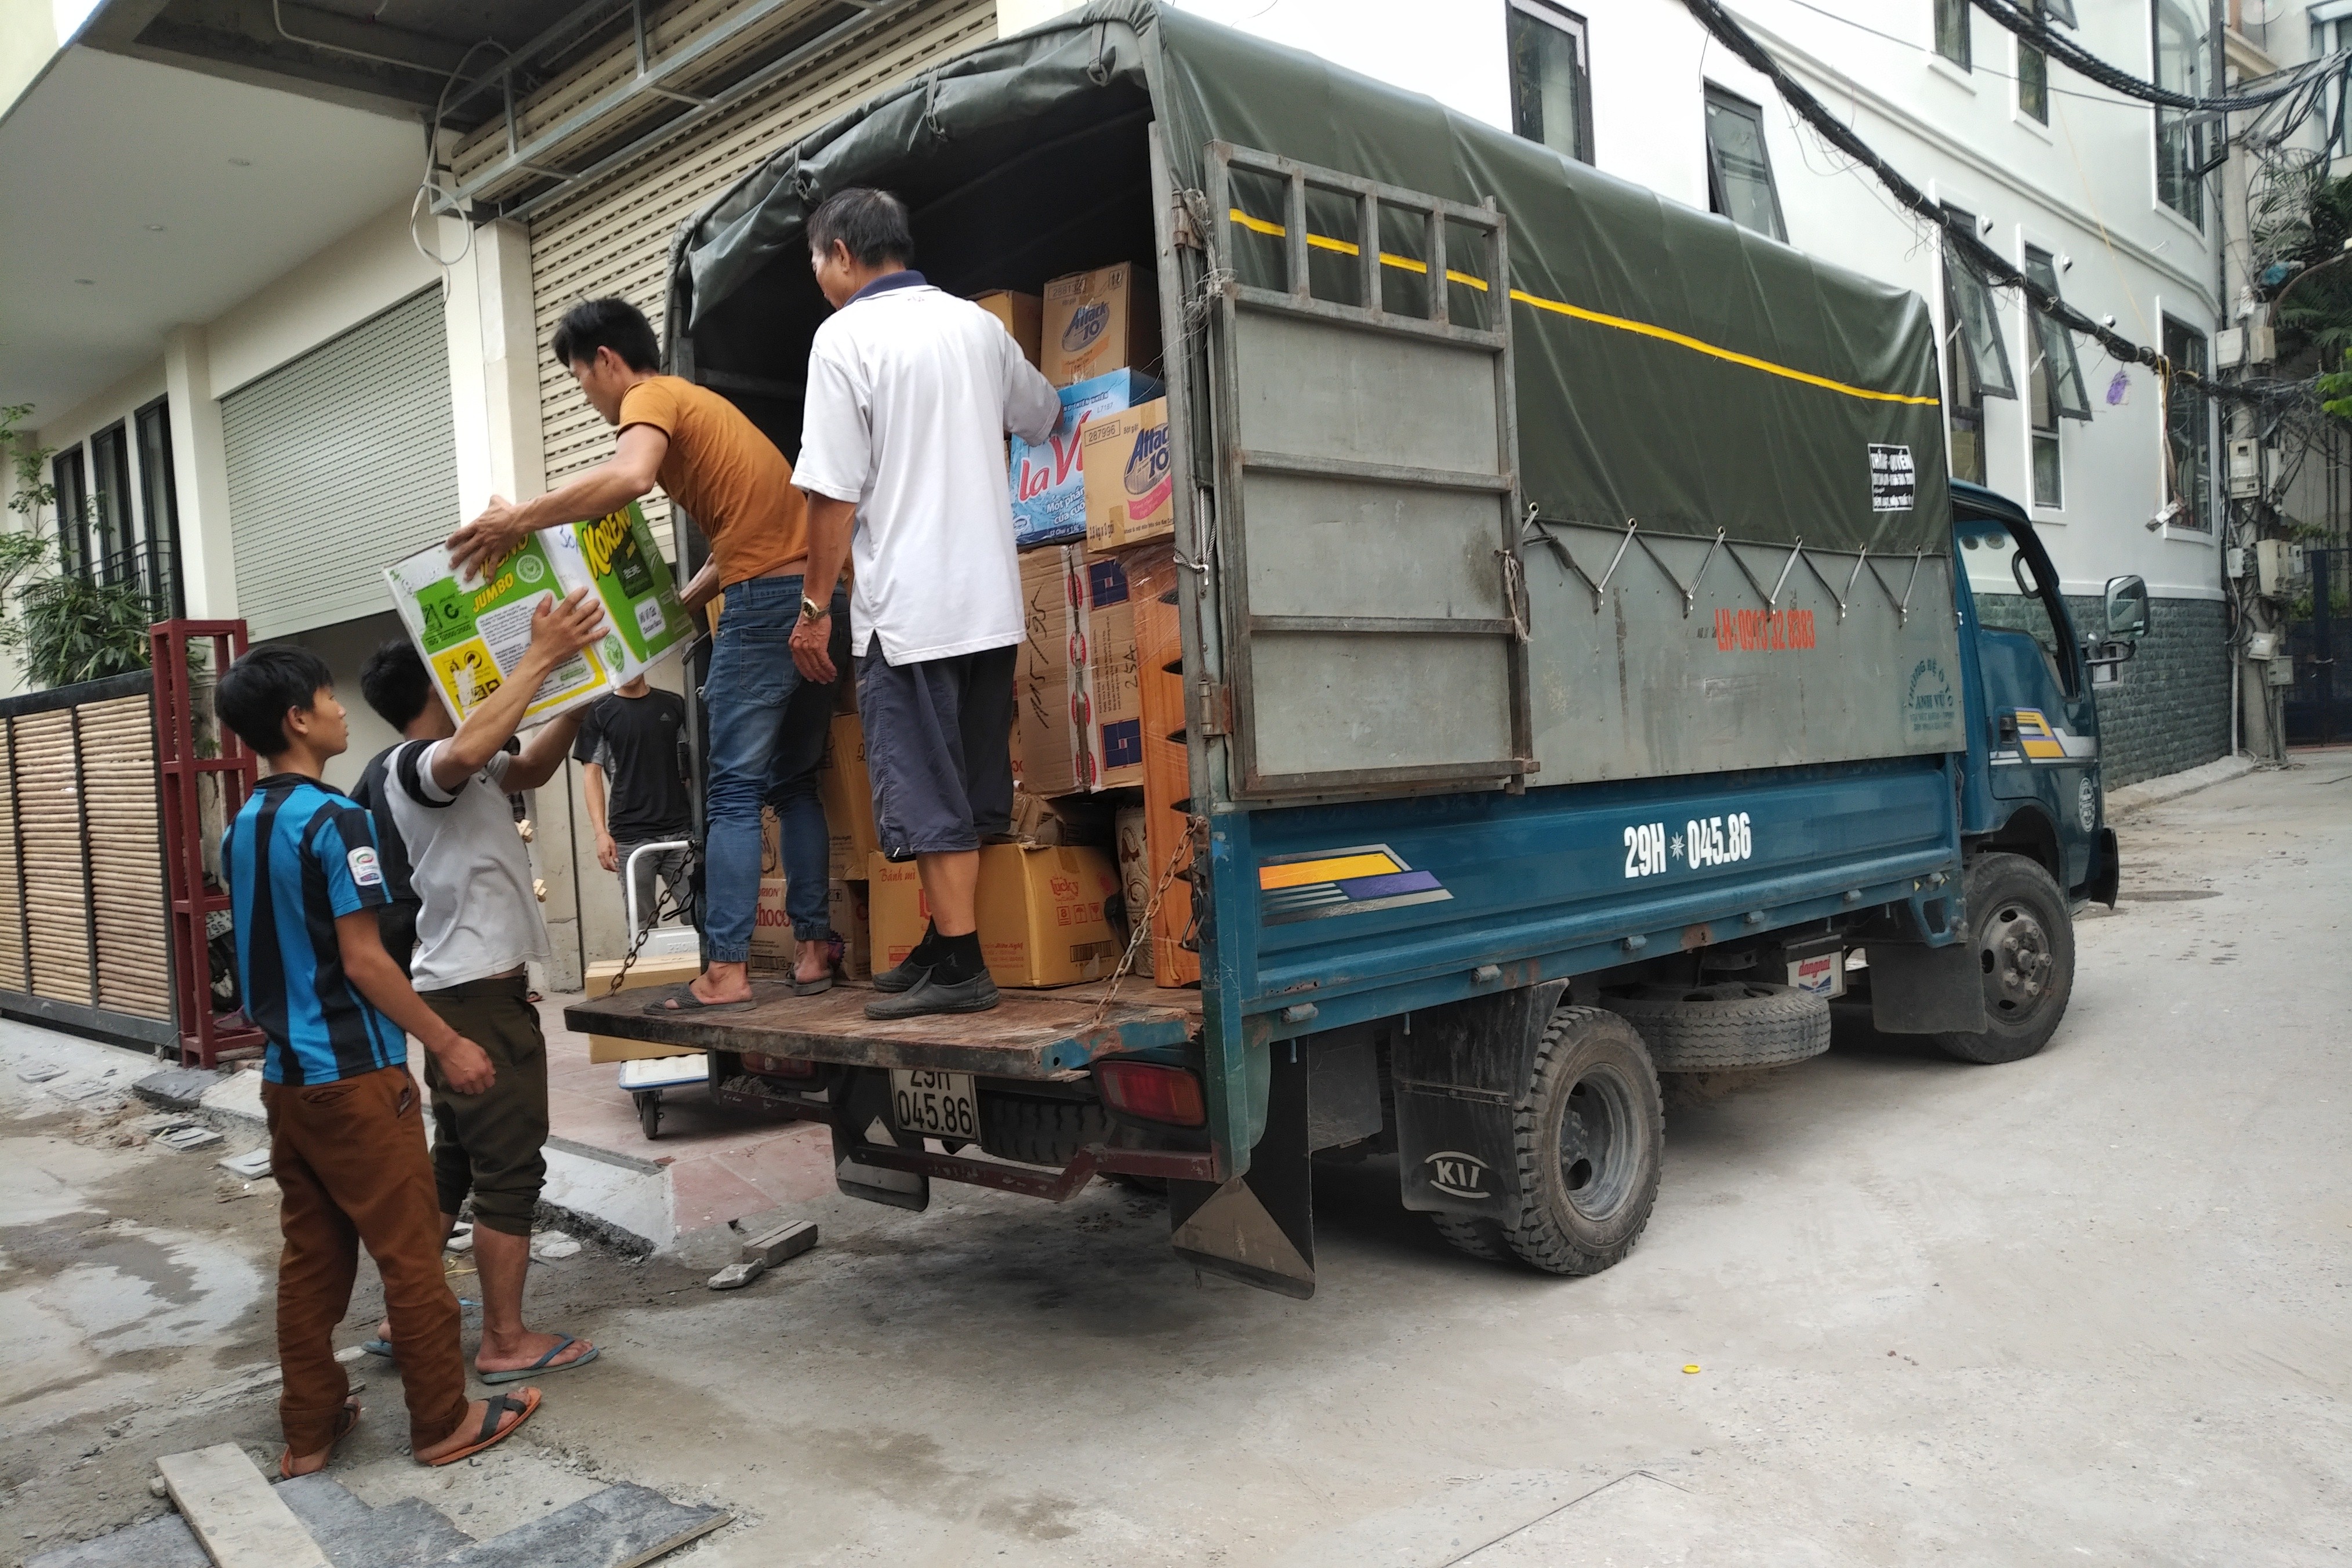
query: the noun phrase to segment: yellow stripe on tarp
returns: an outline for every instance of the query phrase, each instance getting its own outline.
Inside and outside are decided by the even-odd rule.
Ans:
[[[1391,857],[1378,852],[1311,860],[1261,866],[1259,876],[1262,892],[1357,878],[1393,874],[1403,869]]]
[[[1715,345],[1668,329],[1537,296],[1514,288],[1507,294],[1511,300],[1537,309],[1666,342],[1708,356],[1861,399],[1933,407],[1939,405],[1938,398],[1859,387]],[[1275,237],[1286,237],[1286,227],[1231,208],[1232,220],[1251,231]],[[1311,233],[1307,237],[1308,247],[1349,256],[1360,256],[1359,244]],[[1427,263],[1382,251],[1381,264],[1426,276]],[[1447,280],[1486,292],[1489,286],[1486,280],[1448,268]]]

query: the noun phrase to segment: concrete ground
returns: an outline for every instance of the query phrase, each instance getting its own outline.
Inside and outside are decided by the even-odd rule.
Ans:
[[[1168,1250],[1159,1205],[1100,1184],[1064,1207],[944,1186],[923,1215],[816,1196],[792,1208],[824,1229],[819,1248],[737,1295],[700,1289],[713,1249],[633,1263],[594,1248],[534,1278],[533,1318],[599,1340],[602,1362],[548,1382],[546,1410],[493,1464],[428,1474],[401,1456],[396,1373],[369,1367],[368,1415],[336,1473],[369,1501],[426,1494],[467,1530],[498,1529],[614,1479],[730,1508],[740,1522],[675,1559],[693,1564],[1458,1564],[2299,1563],[2340,1560],[2352,1535],[2352,1073],[2346,1056],[2352,752],[2326,752],[2161,805],[2123,823],[2125,902],[2080,924],[2079,983],[2068,1021],[2039,1058],[1978,1068],[1848,1026],[1830,1055],[1790,1070],[1675,1089],[1662,1197],[1642,1246],[1606,1275],[1562,1281],[1458,1258],[1396,1205],[1391,1165],[1333,1169],[1318,1181],[1319,1294],[1298,1303],[1195,1275]],[[275,1240],[266,1183],[231,1194],[205,1156],[108,1146],[124,1125],[51,1090],[101,1079],[104,1052],[47,1086],[19,1081],[24,1062],[92,1049],[11,1026],[0,1042],[0,1547],[29,1554],[132,1520],[156,1454],[224,1439],[274,1452],[267,1304]],[[361,1339],[375,1308],[366,1280],[343,1336]]]

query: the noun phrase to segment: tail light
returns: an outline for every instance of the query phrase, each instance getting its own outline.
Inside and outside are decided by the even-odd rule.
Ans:
[[[761,1076],[786,1079],[801,1079],[814,1076],[817,1068],[813,1060],[772,1056],[752,1052],[742,1052],[740,1058],[744,1070]]]
[[[1199,1079],[1186,1068],[1139,1061],[1113,1061],[1096,1064],[1092,1071],[1100,1098],[1112,1110],[1136,1119],[1184,1127],[1201,1127],[1206,1121],[1204,1100]]]

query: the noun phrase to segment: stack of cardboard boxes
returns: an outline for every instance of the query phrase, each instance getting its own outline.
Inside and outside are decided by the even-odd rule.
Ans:
[[[1159,359],[1159,319],[1148,269],[1126,263],[1048,281],[1042,297],[1000,291],[977,297],[1061,393],[1070,426],[1036,448],[1012,438],[1007,458],[1027,624],[1017,675],[1015,842],[983,848],[978,908],[982,952],[1000,986],[1052,986],[1109,977],[1126,951],[1126,917],[1141,918],[1158,890],[1161,909],[1132,972],[1169,986],[1198,982],[1198,962],[1180,946],[1191,916],[1190,886],[1165,874],[1185,858],[1185,763],[1181,666],[1174,610],[1173,500],[1166,404],[1160,383],[1143,371]],[[859,719],[847,710],[836,717],[820,787],[833,840],[832,916],[851,979],[902,963],[929,920],[914,865],[888,863],[878,851]],[[790,965],[793,949],[773,820],[752,954],[754,964]]]

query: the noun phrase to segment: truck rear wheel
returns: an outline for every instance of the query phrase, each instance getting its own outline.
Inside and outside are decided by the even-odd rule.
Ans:
[[[1756,1068],[1792,1064],[1823,1053],[1832,1044],[1832,1020],[1827,1000],[1788,985],[1744,980],[1687,986],[1644,985],[1604,995],[1605,1005],[1630,1022],[1641,1036],[1657,1071],[1672,1072]]]
[[[992,1156],[1021,1163],[1061,1168],[1066,1166],[1083,1146],[1106,1142],[1111,1130],[1108,1115],[1097,1103],[1062,1100],[1035,1099],[983,1092],[979,1097],[980,1144]]]
[[[1977,1064],[2006,1063],[2030,1057],[2043,1047],[2063,1018],[2072,994],[2075,952],[2068,905],[2056,882],[2041,864],[2020,855],[1990,852],[1977,857],[1967,868],[1965,885],[1968,919],[1982,977],[1989,1027],[1981,1033],[1941,1033],[1930,1037],[1941,1049],[1958,1060]]]
[[[1595,1007],[1562,1006],[1554,1011],[1537,1050],[1528,1082],[1514,1110],[1514,1136],[1521,1212],[1509,1222],[1452,1217],[1438,1227],[1454,1246],[1477,1256],[1495,1256],[1497,1246],[1543,1271],[1568,1276],[1597,1273],[1622,1258],[1632,1248],[1650,1216],[1661,1175],[1664,1115],[1656,1076],[1639,1036],[1620,1016]]]

